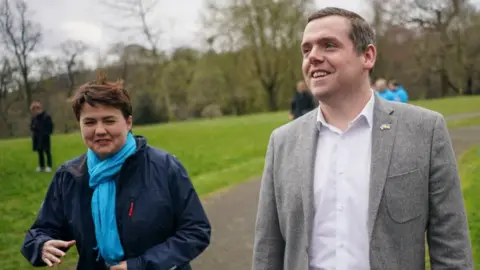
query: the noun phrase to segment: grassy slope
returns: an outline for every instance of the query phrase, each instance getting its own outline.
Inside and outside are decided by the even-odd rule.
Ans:
[[[480,269],[480,196],[479,198],[480,190],[480,145],[472,148],[463,155],[460,161],[461,164],[460,169],[460,173],[464,195],[469,224],[469,228],[473,247],[475,265],[475,269]]]

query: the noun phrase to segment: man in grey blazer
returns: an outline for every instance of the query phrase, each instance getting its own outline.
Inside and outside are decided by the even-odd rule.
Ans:
[[[395,103],[381,99],[370,88],[369,73],[375,64],[376,54],[374,31],[359,15],[339,8],[325,8],[310,16],[304,32],[301,49],[303,57],[302,71],[307,85],[319,102],[319,108],[273,131],[268,146],[261,186],[254,241],[253,270],[351,270],[385,270],[419,270],[425,267],[425,232],[433,270],[444,269],[473,269],[472,251],[456,161],[444,118],[438,113],[408,104]]]

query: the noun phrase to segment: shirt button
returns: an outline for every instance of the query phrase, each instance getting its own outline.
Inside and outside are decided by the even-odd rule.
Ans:
[[[339,206],[338,209],[339,211],[343,211],[343,206]]]

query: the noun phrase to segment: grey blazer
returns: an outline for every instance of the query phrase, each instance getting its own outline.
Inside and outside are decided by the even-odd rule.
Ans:
[[[444,118],[438,113],[417,106],[386,101],[375,95],[375,104],[372,137],[372,157],[368,223],[370,239],[370,261],[372,270],[420,270],[425,268],[425,232],[433,270],[443,269],[474,270],[468,226],[454,152]],[[252,270],[308,270],[308,247],[313,221],[313,168],[318,132],[316,121],[317,109],[273,131],[269,141],[261,184],[255,230]],[[390,128],[380,128],[383,124],[390,124]]]

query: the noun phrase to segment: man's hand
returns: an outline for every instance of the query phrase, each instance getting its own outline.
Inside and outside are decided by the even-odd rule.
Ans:
[[[291,112],[289,115],[289,119],[292,120],[294,119],[294,116]]]
[[[76,241],[72,240],[67,242],[68,241],[54,240],[50,240],[46,242],[45,242],[42,248],[42,260],[50,267],[54,266],[56,264],[60,264],[61,262],[60,258],[64,256],[65,256],[65,252],[59,249],[62,248],[68,248],[74,245]]]
[[[112,266],[108,269],[110,270],[127,270],[127,265],[126,261],[124,261],[120,262],[118,265]]]

